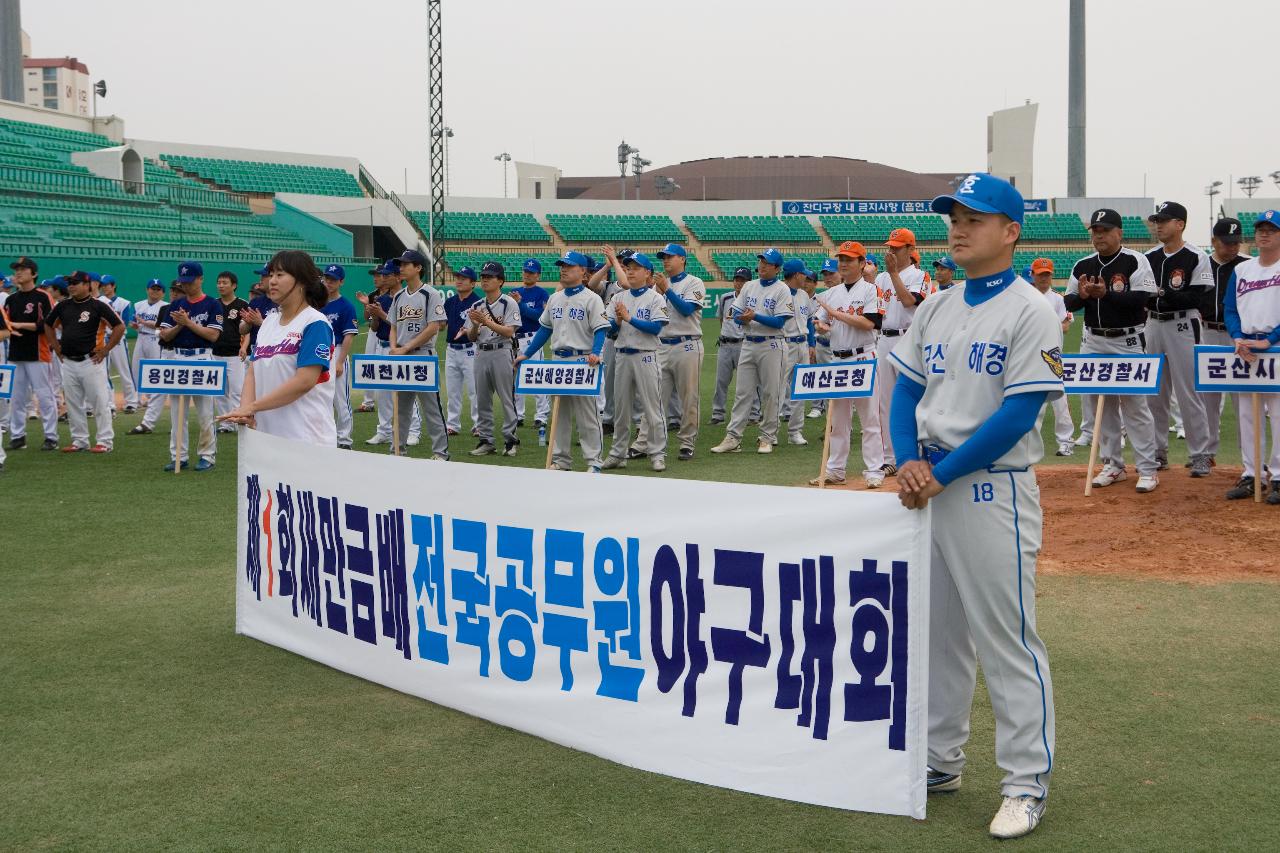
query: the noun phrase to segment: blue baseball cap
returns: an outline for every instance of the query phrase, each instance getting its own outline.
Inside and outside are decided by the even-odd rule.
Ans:
[[[868,254],[866,258],[867,262],[871,263],[877,267],[881,267],[881,260],[879,256],[875,254]]]
[[[1026,280],[1030,281],[1033,277],[1032,267],[1028,266],[1023,269],[1021,273],[1021,277]]]
[[[687,257],[687,251],[683,246],[673,243],[668,243],[664,248],[656,253],[656,257],[660,259],[670,256]]]
[[[555,263],[559,267],[574,266],[578,266],[587,269],[590,263],[590,259],[582,253],[570,250],[564,253],[561,258],[557,259]]]
[[[50,280],[50,286],[54,287],[64,292],[67,292],[69,288],[69,284],[65,276],[59,275]]]
[[[500,262],[490,261],[483,264],[480,271],[481,277],[489,276],[498,278],[505,281],[505,268]]]
[[[147,281],[147,289],[157,288],[160,289],[164,289],[165,286],[161,279],[153,278]]]
[[[798,258],[793,258],[785,261],[782,267],[782,273],[784,277],[789,277],[794,274],[801,273],[807,274],[808,271],[804,261]]]
[[[1273,209],[1261,212],[1255,221],[1254,225],[1267,224],[1280,228],[1280,211]]]
[[[324,267],[323,276],[327,278],[331,278],[340,281],[345,280],[345,271],[344,267],[338,264],[331,264]]]
[[[408,249],[401,254],[396,260],[398,267],[400,263],[411,263],[426,267],[427,265],[427,259],[419,252],[412,249]]]
[[[467,266],[463,266],[456,271],[455,276],[457,278],[465,278],[470,280],[473,282],[478,281],[478,276],[475,270],[471,267]]]
[[[636,252],[627,258],[623,263],[633,263],[638,265],[650,272],[654,272],[654,266],[652,261],[645,253]]]
[[[184,284],[188,284],[203,276],[203,267],[199,262],[193,261],[184,261],[179,264],[177,277],[178,281]]]
[[[534,258],[527,258],[522,265],[522,271],[528,273],[533,273],[542,274],[542,267],[539,261]]]
[[[767,248],[756,256],[758,259],[763,260],[767,263],[777,266],[781,266],[784,261],[782,253],[776,248]]]
[[[824,273],[829,272],[833,273],[838,272],[838,261],[834,258],[829,258],[823,261],[820,271]]]
[[[268,275],[271,272],[267,264],[263,264],[263,265],[255,269],[254,272],[256,274],[260,277]]]
[[[99,273],[90,271],[91,272],[87,272],[88,280],[91,282],[96,282],[101,283],[102,279],[101,275]]]
[[[105,284],[115,285],[116,283],[115,277],[109,274],[101,275],[100,284]]]
[[[740,278],[746,281],[751,280],[754,276],[753,272],[749,269],[745,267],[740,267],[734,270],[732,277],[735,280]]]
[[[954,271],[958,269],[957,264],[949,256],[945,255],[933,262],[933,266],[944,268]]]
[[[971,174],[963,180],[954,194],[936,197],[931,204],[932,211],[945,215],[949,214],[956,203],[984,213],[1001,214],[1020,224],[1024,222],[1024,199],[1020,192],[1009,182],[989,174],[980,172]]]

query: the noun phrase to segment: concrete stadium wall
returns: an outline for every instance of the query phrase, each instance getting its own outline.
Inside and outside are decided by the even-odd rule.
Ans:
[[[358,179],[359,158],[219,146],[137,139],[128,139],[134,148],[147,159],[158,159],[161,153],[182,155],[196,157],[328,167],[342,169]]]
[[[353,254],[353,233],[284,202],[278,198],[275,201],[275,211],[272,217],[273,222],[280,227],[293,231],[309,241],[323,245],[333,254],[349,256]]]
[[[0,118],[46,125],[64,129],[104,135],[114,142],[119,143],[124,141],[124,120],[116,116],[107,116],[94,119],[8,101],[0,101]]]

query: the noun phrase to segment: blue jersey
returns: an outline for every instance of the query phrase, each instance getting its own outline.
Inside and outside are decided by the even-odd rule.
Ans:
[[[446,299],[444,305],[447,318],[446,339],[447,343],[468,342],[465,335],[459,336],[460,330],[464,328],[467,322],[466,313],[474,306],[480,302],[482,297],[474,289],[467,298],[463,299],[456,294]]]
[[[335,351],[341,347],[345,336],[358,334],[358,327],[355,310],[351,302],[342,295],[326,303],[323,311],[332,326]]]
[[[193,304],[186,298],[180,298],[170,305],[170,312],[166,317],[160,328],[171,328],[177,325],[172,318],[172,313],[180,310],[187,312],[191,321],[197,325],[222,331],[224,316],[224,307],[219,300],[206,295]],[[173,349],[211,349],[214,343],[203,338],[183,326],[171,343]]]
[[[519,306],[522,321],[518,333],[522,335],[536,333],[540,327],[539,322],[549,297],[547,293],[542,287],[535,285],[523,287],[518,293],[520,297]]]
[[[253,298],[249,303],[249,308],[255,310],[264,318],[271,312],[277,309],[276,304],[268,297],[264,295],[260,295]],[[259,327],[250,325],[249,330],[251,348],[256,343]]]
[[[389,319],[380,321],[379,325],[375,333],[379,341],[385,344],[389,344],[389,336],[392,324]],[[383,311],[389,316],[391,307],[395,294],[393,291],[376,296],[376,302]]]

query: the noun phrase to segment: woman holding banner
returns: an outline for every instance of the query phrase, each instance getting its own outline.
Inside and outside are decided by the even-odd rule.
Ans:
[[[310,255],[301,251],[281,251],[268,264],[267,295],[279,308],[265,316],[250,354],[252,368],[246,374],[239,407],[218,420],[247,425],[273,435],[330,447],[336,446],[337,435],[333,409],[334,386],[329,380],[329,365],[333,350],[333,330],[322,309],[329,299],[319,271]]]

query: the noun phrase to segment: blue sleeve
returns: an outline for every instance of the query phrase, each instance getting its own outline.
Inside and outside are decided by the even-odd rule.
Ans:
[[[782,329],[785,323],[788,318],[784,317],[777,317],[761,315],[756,315],[753,320],[773,329]]]
[[[602,327],[596,330],[594,334],[592,348],[592,353],[598,356],[602,353],[606,336],[606,329]]]
[[[541,325],[523,354],[527,358],[531,357],[539,351],[551,337],[551,329]]]
[[[343,308],[343,313],[339,319],[343,336],[358,334],[359,328],[354,307],[348,302]]]
[[[668,289],[666,296],[668,300],[672,305],[681,315],[686,316],[692,315],[697,308],[695,304],[686,300],[672,289]]]
[[[1242,335],[1242,326],[1238,312],[1236,297],[1236,275],[1234,269],[1230,276],[1224,298],[1224,318],[1226,329],[1232,340],[1240,339]]]
[[[333,329],[327,320],[317,320],[306,326],[302,334],[297,357],[297,364],[299,368],[306,366],[320,366],[327,369],[333,353]]]
[[[999,409],[963,443],[938,464],[932,472],[942,486],[946,486],[956,479],[989,466],[1006,453],[1028,432],[1035,428],[1036,419],[1048,396],[1049,391],[1035,391],[1006,397]]]
[[[916,409],[925,392],[925,386],[912,379],[904,373],[900,373],[894,388],[891,403],[889,428],[898,466],[919,459],[919,445]]]
[[[522,317],[532,320],[537,320],[541,316],[543,308],[543,304],[534,304],[527,302],[522,298],[519,304],[519,309]]]
[[[633,327],[643,332],[654,335],[660,334],[663,323],[657,320],[643,320],[632,317],[628,321]]]
[[[131,303],[126,306],[121,319],[126,325],[134,322],[136,314],[134,306]]]
[[[816,347],[815,318],[809,317],[807,325],[807,345],[811,348]]]

